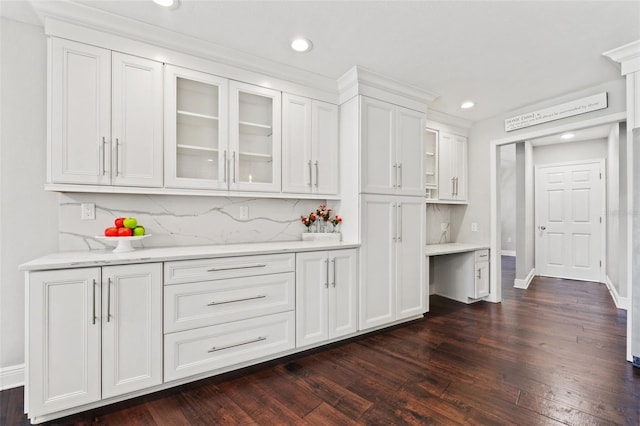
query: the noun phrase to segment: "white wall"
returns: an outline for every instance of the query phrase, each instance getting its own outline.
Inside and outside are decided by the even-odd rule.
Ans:
[[[515,252],[516,248],[516,144],[512,144],[501,147],[500,153],[500,188],[501,232],[501,248],[503,252],[508,251]]]
[[[475,123],[470,129],[468,157],[474,161],[469,161],[469,179],[468,183],[469,205],[462,220],[460,231],[458,238],[459,242],[470,242],[486,244],[490,242],[491,201],[490,192],[490,169],[491,141],[528,134],[534,130],[546,129],[617,113],[622,113],[626,111],[625,80],[619,79],[587,89],[551,99]],[[542,124],[533,127],[516,130],[507,133],[504,129],[504,119],[514,116],[588,96],[603,92],[608,92],[608,108]],[[471,222],[478,222],[478,232],[471,232]]]
[[[533,157],[534,165],[557,163],[574,161],[591,160],[606,158],[608,152],[607,139],[603,139],[591,140],[540,146],[533,147]]]
[[[46,43],[42,28],[0,18],[0,144],[1,148],[0,163],[0,368],[22,364],[24,357],[24,275],[18,271],[18,265],[33,258],[57,250],[57,194],[44,193],[46,145]]]

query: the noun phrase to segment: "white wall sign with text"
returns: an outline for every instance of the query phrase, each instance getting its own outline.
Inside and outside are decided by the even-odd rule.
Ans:
[[[606,108],[608,107],[607,91],[599,94],[575,100],[569,102],[524,114],[505,119],[505,130],[506,132],[539,124],[581,114]]]

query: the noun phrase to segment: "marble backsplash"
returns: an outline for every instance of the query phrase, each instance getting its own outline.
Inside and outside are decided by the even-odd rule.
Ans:
[[[317,200],[277,199],[151,195],[60,193],[59,204],[59,247],[61,251],[111,248],[113,244],[94,238],[103,235],[105,227],[112,226],[116,217],[135,217],[152,236],[134,244],[141,247],[152,247],[219,244],[299,240],[305,228],[300,222],[299,217],[316,208],[322,202]],[[96,220],[80,220],[80,203],[95,203]],[[240,219],[240,207],[248,207],[249,219]]]

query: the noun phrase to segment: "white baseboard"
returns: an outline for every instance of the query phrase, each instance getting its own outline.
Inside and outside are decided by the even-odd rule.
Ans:
[[[525,279],[515,279],[514,282],[514,287],[516,288],[523,289],[527,289],[535,276],[535,268],[532,268],[531,270]]]
[[[512,250],[501,250],[501,255],[504,256],[510,256],[515,257],[516,255],[516,251]]]
[[[628,298],[620,297],[617,290],[608,276],[606,276],[605,283],[610,293],[615,304],[618,309],[628,310]]]
[[[0,368],[0,391],[17,387],[24,385],[24,364],[20,364],[18,365]]]

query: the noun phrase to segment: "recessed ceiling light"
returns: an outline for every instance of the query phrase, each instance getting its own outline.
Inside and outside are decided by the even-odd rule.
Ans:
[[[153,0],[153,2],[161,6],[173,9],[177,8],[180,5],[179,0]]]
[[[561,135],[561,139],[568,140],[566,139],[571,139],[576,136],[575,135],[574,133],[566,133]]]
[[[467,109],[471,108],[475,106],[475,103],[472,101],[466,101],[462,103],[460,107],[463,109]]]
[[[310,40],[303,38],[298,38],[294,40],[293,40],[291,44],[291,47],[294,51],[299,52],[307,52],[311,50],[313,46]]]

